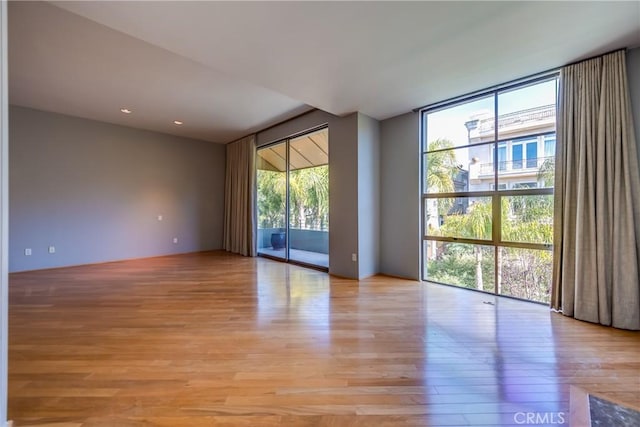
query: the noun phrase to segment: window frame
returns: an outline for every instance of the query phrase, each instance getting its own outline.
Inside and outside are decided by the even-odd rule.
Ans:
[[[511,159],[513,143],[522,145],[522,171],[529,169],[528,167],[527,144],[536,143],[536,159],[540,159],[539,155],[542,148],[546,160],[546,145],[550,134],[556,140],[556,132],[532,132],[517,138],[500,138],[498,106],[500,93],[506,92],[549,81],[556,81],[556,95],[558,89],[559,71],[555,70],[540,76],[521,80],[510,85],[499,86],[476,92],[467,96],[458,97],[420,109],[421,181],[420,227],[421,231],[421,258],[420,263],[422,280],[437,283],[427,277],[425,246],[430,242],[464,243],[483,246],[490,245],[494,247],[494,292],[479,291],[519,299],[502,293],[498,287],[499,279],[500,248],[516,248],[552,251],[553,244],[505,241],[502,237],[502,226],[501,209],[503,197],[533,195],[553,195],[554,188],[513,188],[505,182],[500,182],[501,174],[508,171],[500,168],[499,160],[504,161],[506,165]],[[452,149],[468,148],[479,145],[489,144],[492,148],[491,153],[493,160],[494,175],[490,190],[485,190],[442,192],[428,192],[427,186],[426,167],[428,154],[442,150],[428,151],[427,146],[427,114],[461,105],[489,96],[493,96],[493,140],[456,146]],[[490,240],[432,235],[427,233],[424,209],[430,200],[467,197],[488,197],[492,197],[492,235]],[[497,151],[504,148],[505,160],[500,159]],[[507,189],[499,189],[504,185]]]

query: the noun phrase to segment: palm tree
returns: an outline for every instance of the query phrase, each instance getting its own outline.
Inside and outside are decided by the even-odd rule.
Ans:
[[[492,227],[492,206],[491,202],[477,201],[469,207],[465,213],[450,215],[444,223],[441,228],[444,235],[457,236],[461,236],[478,239],[491,239]],[[473,245],[476,264],[476,288],[480,290],[484,289],[482,269],[482,263],[483,259],[482,246],[478,245]]]
[[[258,184],[257,198],[259,221],[259,228],[281,228],[285,227],[285,217],[284,212],[286,204],[286,174],[280,171],[275,171],[263,169],[258,169],[257,174],[257,186]]]
[[[290,216],[294,226],[302,228],[317,228],[324,230],[328,225],[329,188],[328,175],[328,165],[294,170],[290,172],[289,188],[290,190]]]
[[[453,177],[458,169],[456,161],[455,154],[453,150],[454,144],[450,141],[446,139],[437,139],[432,141],[428,145],[428,152],[426,156],[427,159],[426,182],[429,192],[454,192],[454,187]]]
[[[480,203],[475,203],[470,207],[466,216],[467,218],[467,226],[471,236],[475,238],[481,238],[490,239],[492,231],[492,204],[489,202],[478,202]],[[482,269],[482,247],[478,245],[474,245],[474,249],[476,257],[476,285],[477,289],[482,290],[484,289]]]

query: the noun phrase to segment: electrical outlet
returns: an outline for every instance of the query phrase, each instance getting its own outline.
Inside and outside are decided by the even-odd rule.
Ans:
[[[163,215],[158,215],[157,218],[158,221],[162,221],[163,219]]]
[[[48,252],[49,254],[53,254],[57,251],[56,250],[55,246],[49,246],[48,248]]]
[[[26,248],[24,251],[24,255],[27,256],[31,256],[32,254],[32,249],[30,248]]]
[[[357,255],[356,253],[352,253],[352,261],[355,262],[357,261]]]
[[[178,243],[178,238],[176,237],[173,238],[173,243],[176,244]]]

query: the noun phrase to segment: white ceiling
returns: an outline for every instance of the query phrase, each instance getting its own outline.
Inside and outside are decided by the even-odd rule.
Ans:
[[[72,2],[11,2],[9,8],[9,37],[10,101],[14,104],[224,143],[315,107],[341,116],[356,110],[381,120],[418,107],[619,48],[640,46],[640,2],[205,2],[76,1]],[[119,108],[127,106],[135,112],[129,115],[121,114]],[[183,127],[172,124],[175,118],[184,121]]]

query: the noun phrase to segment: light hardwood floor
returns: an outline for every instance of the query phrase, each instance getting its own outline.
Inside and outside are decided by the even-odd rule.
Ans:
[[[548,414],[547,421],[568,419],[570,384],[637,405],[640,400],[640,336],[636,333],[592,325],[553,314],[544,306],[431,284],[381,277],[358,281],[338,279],[321,272],[258,258],[251,259],[213,252],[14,274],[10,276],[9,414],[17,426],[42,425],[78,427],[181,426],[370,426],[521,425],[521,413]]]

